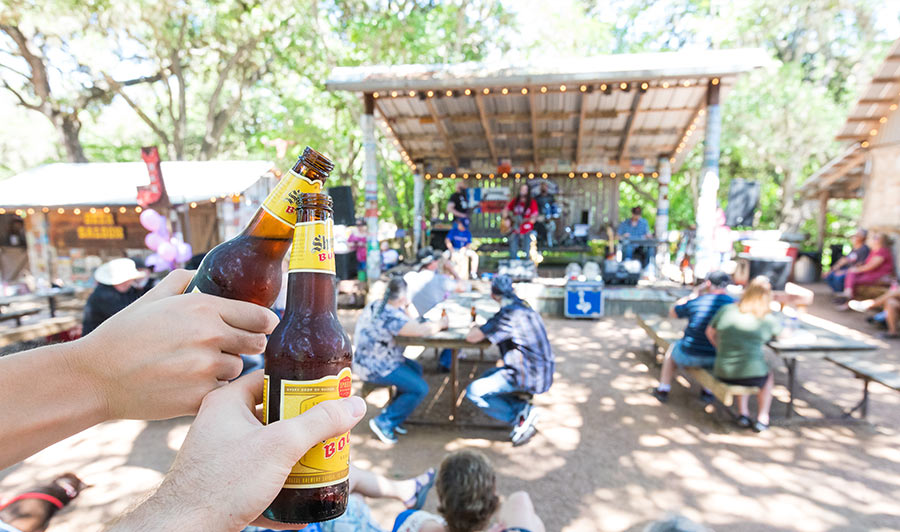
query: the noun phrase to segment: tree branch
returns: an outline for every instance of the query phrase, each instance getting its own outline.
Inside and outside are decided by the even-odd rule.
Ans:
[[[636,184],[629,179],[622,179],[622,183],[623,182],[627,184],[640,196],[646,200],[650,202],[655,204],[656,200],[652,195],[645,191],[640,189]]]
[[[38,105],[32,104],[26,101],[21,94],[14,89],[5,81],[3,81],[3,86],[10,92],[19,100],[19,104],[28,109],[43,112],[42,106]]]
[[[42,58],[33,53],[29,48],[27,39],[17,26],[4,24],[0,24],[0,29],[12,38],[16,44],[23,58],[28,64],[32,74],[29,78],[35,90],[35,94],[45,102],[50,100],[51,93],[46,68]]]
[[[164,144],[168,145],[169,143],[168,137],[164,131],[147,115],[143,111],[122,89],[122,86],[120,85],[108,75],[104,73],[104,75],[111,88],[125,100],[125,101],[138,115],[157,135],[163,142]]]

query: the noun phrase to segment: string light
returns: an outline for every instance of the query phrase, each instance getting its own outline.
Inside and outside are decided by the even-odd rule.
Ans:
[[[196,208],[198,204],[195,202],[191,202],[190,204],[190,208]]]
[[[878,134],[878,130],[876,129],[872,129],[869,133],[869,135],[873,137],[877,135]]]
[[[651,174],[653,178],[658,178],[658,173],[656,172],[654,172]]]
[[[630,173],[625,173],[624,176],[625,179],[630,178]]]
[[[602,91],[606,91],[608,87],[606,83],[604,83],[600,85],[600,90]]]
[[[675,157],[672,157],[668,160],[670,160],[670,163],[675,163],[676,160]]]
[[[526,88],[522,88],[521,90],[521,94],[526,95],[528,94],[528,89]]]
[[[21,216],[19,217],[23,217],[25,216],[25,212],[23,210],[19,209],[17,210],[16,211],[16,215]]]
[[[602,178],[602,172],[597,172],[596,175],[597,178]]]
[[[438,172],[436,175],[436,176],[438,179],[442,179],[443,177],[443,176],[442,172]]]
[[[642,173],[640,173],[639,172],[638,177],[642,179],[644,178],[644,174]]]
[[[868,147],[870,143],[868,141],[864,141],[861,143],[861,147],[863,148],[867,148]]]
[[[683,86],[686,87],[690,87],[691,83],[689,80],[685,80],[683,83]]]
[[[533,173],[529,173],[528,176],[529,179],[533,179],[534,178],[534,174]]]
[[[430,98],[434,96],[434,91],[430,90],[428,90],[426,94],[427,97]]]
[[[641,85],[641,89],[646,91],[649,87],[649,84],[646,82],[642,82]]]
[[[560,87],[560,91],[562,92],[566,92],[567,88],[566,85],[561,85]]]
[[[480,173],[476,173],[476,179],[480,180],[482,178],[482,174]]]
[[[373,98],[377,99],[380,96],[378,92],[374,92],[373,94]]]
[[[93,207],[89,209],[89,211],[91,214],[95,214],[97,212],[96,208],[93,208]]]
[[[432,179],[431,178],[431,175],[428,173],[425,174],[425,179],[428,180]]]
[[[136,213],[139,213],[143,211],[142,207],[138,206],[134,209]]]
[[[628,84],[624,82],[620,83],[620,89],[624,91],[625,90],[628,88]]]
[[[391,97],[396,98],[398,94],[398,92],[396,91],[392,91],[391,93]]]
[[[662,84],[662,88],[667,89],[669,88],[669,83],[666,81],[665,80]]]
[[[210,201],[211,203],[215,203],[217,199],[218,198],[212,197],[211,196]]]
[[[541,94],[542,93],[546,93],[548,89],[546,86],[542,86],[540,89]]]
[[[887,122],[887,117],[882,117],[879,119],[879,123],[883,124]]]
[[[467,96],[471,95],[471,90],[467,88],[466,90],[465,88],[464,94]]]
[[[587,90],[587,86],[585,85],[581,85],[579,88],[580,91],[582,92],[586,92]]]
[[[451,173],[450,176],[451,179],[456,179],[456,175],[455,173]]]
[[[516,173],[515,176],[516,179],[519,179],[521,177],[520,173]]]
[[[469,174],[468,173],[464,173],[463,175],[463,179],[467,179],[469,178]]]
[[[488,177],[491,179],[495,178],[494,177],[494,174],[492,173],[490,173]]]
[[[575,174],[572,172],[571,171],[568,175],[568,176],[570,179],[575,177]]]
[[[119,213],[124,214],[126,211],[127,210],[126,207],[123,206],[119,208]]]
[[[896,104],[891,104],[889,108],[890,111],[894,111],[898,109],[898,105]]]
[[[410,96],[408,97],[414,97],[416,96],[416,92],[414,91],[409,91],[408,95]]]
[[[447,90],[445,93],[446,96],[448,97],[452,97],[453,95],[453,94],[452,90]]]
[[[617,175],[616,172],[611,172],[610,174],[610,178],[615,179]]]
[[[3,208],[0,208],[0,215],[7,213],[5,212],[7,211]]]
[[[713,78],[711,82],[714,86],[719,84],[719,78]]]
[[[108,214],[111,211],[109,207],[104,207],[103,211]]]
[[[48,213],[50,209],[47,207],[43,207],[42,210],[43,213]]]
[[[503,89],[502,87],[501,93],[504,95],[508,94],[508,88],[504,87]]]
[[[81,214],[81,210],[79,208],[75,208],[73,211],[73,212],[75,215],[79,215]]]
[[[502,178],[508,178],[508,174],[507,172],[503,172],[502,174]]]
[[[541,179],[546,179],[548,178],[548,174],[546,173],[542,173],[541,177],[543,178]]]
[[[488,88],[484,88],[482,92],[483,92],[484,95],[486,95],[490,94],[490,89]]]
[[[700,109],[698,113],[698,116],[704,116],[706,114],[706,110],[704,109]]]
[[[65,210],[64,208],[58,208],[57,211],[58,214],[64,214]]]
[[[585,172],[583,172],[581,177],[584,179],[586,179],[588,176],[589,175]]]

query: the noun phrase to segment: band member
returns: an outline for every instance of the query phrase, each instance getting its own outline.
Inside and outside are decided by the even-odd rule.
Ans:
[[[549,191],[549,184],[545,181],[540,184],[540,193],[535,199],[539,211],[538,221],[535,227],[540,237],[547,245],[547,247],[553,247],[554,243],[554,234],[556,230],[556,220],[559,216],[559,210],[554,196]]]
[[[467,189],[465,181],[456,180],[456,192],[451,195],[448,202],[448,212],[453,216],[453,220],[462,220],[467,228],[470,222],[470,207],[468,198]]]
[[[647,246],[631,243],[632,240],[648,239],[652,237],[647,220],[642,217],[642,211],[641,207],[637,206],[631,209],[631,217],[621,222],[617,231],[619,239],[624,241],[622,246],[623,254],[623,260],[631,260],[636,250],[644,256],[641,257],[642,267],[647,265],[651,253]]]
[[[502,213],[503,218],[511,222],[508,238],[510,251],[510,258],[517,259],[519,250],[527,251],[527,247],[533,235],[534,225],[538,215],[538,209],[536,201],[532,197],[528,184],[522,184],[519,188],[518,195],[509,202]]]

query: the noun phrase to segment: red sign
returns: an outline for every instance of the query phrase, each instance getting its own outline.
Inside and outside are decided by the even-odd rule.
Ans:
[[[137,187],[137,200],[138,204],[145,208],[152,205],[164,206],[168,206],[168,199],[162,175],[161,168],[160,159],[157,147],[153,146],[151,147],[141,147],[141,153],[142,159],[146,163],[150,180],[148,185]]]

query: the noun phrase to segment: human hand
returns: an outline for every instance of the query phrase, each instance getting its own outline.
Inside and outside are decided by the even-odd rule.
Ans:
[[[257,354],[265,350],[265,335],[274,329],[278,319],[273,313],[258,305],[198,293],[182,294],[193,273],[177,269],[140,299],[102,324],[97,329],[78,341],[79,349],[68,361],[80,368],[105,408],[106,418],[161,419],[196,413],[205,395],[241,373],[242,362],[238,354]]]
[[[255,406],[262,401],[262,371],[257,371],[210,393],[206,396],[171,469],[155,494],[110,530],[146,530],[239,531],[249,524],[274,529],[298,529],[297,525],[277,523],[259,516],[280,491],[293,465],[316,443],[349,431],[365,414],[366,404],[359,396],[323,402],[301,415],[264,426],[255,416]]]

